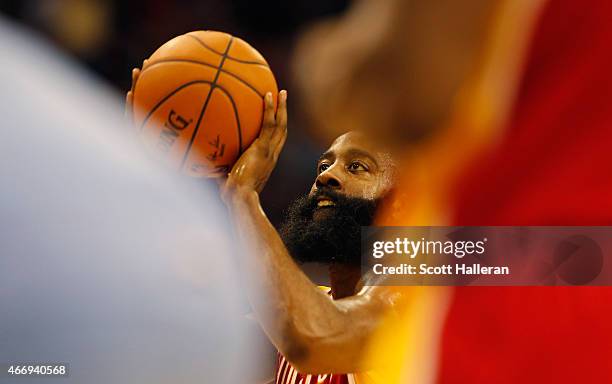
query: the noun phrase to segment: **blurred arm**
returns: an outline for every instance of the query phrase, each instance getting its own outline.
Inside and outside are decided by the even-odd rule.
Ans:
[[[312,127],[316,134],[328,141],[349,130],[373,131],[377,136],[386,135],[388,140],[409,139],[429,132],[441,124],[450,112],[457,91],[473,69],[485,40],[493,12],[501,0],[456,1],[358,0],[341,18],[320,23],[305,33],[298,42],[293,62],[293,70],[297,86],[301,91],[302,101],[314,123]]]

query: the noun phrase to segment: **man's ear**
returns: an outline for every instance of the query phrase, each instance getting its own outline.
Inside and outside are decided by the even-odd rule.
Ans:
[[[373,225],[381,226],[390,225],[398,225],[401,223],[402,215],[405,209],[404,205],[408,203],[409,199],[408,193],[394,185],[384,194],[384,195],[380,200],[377,209]]]

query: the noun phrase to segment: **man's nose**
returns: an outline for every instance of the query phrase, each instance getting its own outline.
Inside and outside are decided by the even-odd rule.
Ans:
[[[315,182],[316,187],[319,188],[326,187],[338,190],[342,189],[342,184],[339,178],[333,172],[335,167],[331,167],[326,170],[318,175]]]

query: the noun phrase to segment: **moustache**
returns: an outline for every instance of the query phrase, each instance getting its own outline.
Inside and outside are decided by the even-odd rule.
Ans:
[[[355,197],[350,197],[329,187],[320,187],[313,194],[306,197],[306,202],[302,206],[301,212],[304,217],[311,217],[315,210],[320,208],[319,202],[323,200],[329,200],[333,204],[325,204],[323,208],[332,208],[341,214],[362,217],[372,217],[375,209],[379,202],[378,200],[372,200]]]
[[[345,206],[347,205],[356,198],[351,198],[329,187],[321,187],[316,190],[312,195],[308,196],[309,206],[313,208],[316,208],[319,202],[323,200],[328,200],[332,202],[334,206]]]

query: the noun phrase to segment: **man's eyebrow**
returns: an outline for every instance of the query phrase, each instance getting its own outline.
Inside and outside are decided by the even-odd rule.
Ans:
[[[378,168],[378,163],[374,157],[368,152],[361,149],[355,148],[351,148],[345,151],[344,156],[353,157],[357,157],[366,158],[370,160]],[[325,152],[319,157],[318,162],[320,162],[323,160],[330,160],[335,158],[336,156],[335,152],[330,150]]]
[[[374,157],[369,152],[356,148],[351,148],[346,151],[346,155],[352,157],[360,157],[369,159],[370,161],[374,163],[374,165],[378,167],[378,163]]]
[[[333,151],[326,151],[319,157],[318,162],[320,162],[323,160],[333,159],[335,156],[335,155]]]

